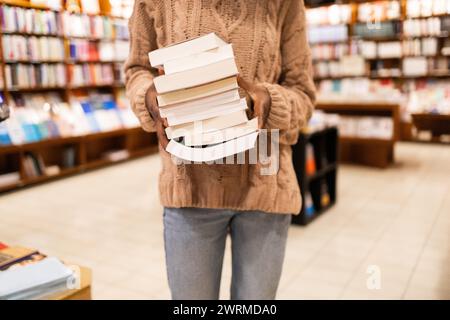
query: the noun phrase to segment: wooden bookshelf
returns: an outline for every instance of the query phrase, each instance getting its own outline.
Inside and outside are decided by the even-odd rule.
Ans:
[[[0,147],[0,158],[5,159],[13,159],[10,164],[0,161],[0,173],[6,173],[18,170],[20,174],[20,181],[4,186],[0,186],[0,193],[17,189],[50,181],[64,177],[80,173],[148,155],[158,151],[156,136],[153,134],[146,133],[140,128],[132,128],[73,137],[49,139],[37,142],[20,145],[15,145]],[[27,177],[24,167],[24,158],[27,153],[42,156],[47,166],[56,165],[60,167],[61,171],[56,175],[51,176],[45,175],[34,177]],[[129,154],[129,158],[115,162],[108,160],[103,157],[104,153],[113,150],[126,150]],[[65,167],[62,158],[62,150],[72,149],[74,153],[74,165],[71,167]]]
[[[379,116],[392,118],[393,124],[393,133],[391,139],[368,138],[354,137],[340,137],[340,152],[339,159],[344,162],[357,163],[380,168],[384,168],[394,162],[395,144],[399,139],[400,133],[400,108],[398,104],[382,103],[366,103],[344,102],[337,103],[329,102],[319,102],[316,108],[327,113],[334,113],[347,116]]]
[[[422,131],[427,131],[431,132],[432,136],[432,142],[440,142],[441,135],[450,135],[450,115],[449,115],[419,113],[417,114],[412,114],[413,124],[417,130]]]
[[[111,65],[124,63],[124,61],[105,61],[99,60],[93,61],[75,60],[71,59],[68,45],[71,39],[83,39],[91,42],[124,40],[127,41],[128,39],[115,34],[110,37],[101,37],[79,36],[67,35],[64,30],[60,30],[56,33],[26,33],[14,31],[3,31],[0,25],[0,37],[3,38],[3,35],[19,35],[27,37],[55,37],[61,39],[64,44],[65,58],[61,60],[55,61],[40,60],[36,61],[23,60],[12,60],[4,59],[4,53],[2,44],[0,42],[0,50],[1,54],[0,67],[2,70],[2,74],[4,86],[3,91],[4,98],[7,103],[12,99],[10,92],[33,92],[38,93],[41,91],[66,91],[66,97],[68,101],[72,95],[71,90],[75,90],[82,89],[86,90],[103,89],[109,89],[116,97],[117,90],[123,88],[124,84],[120,82],[118,84],[119,79],[115,79],[115,83],[110,83],[88,84],[80,86],[74,86],[69,83],[69,66],[76,64],[109,64]],[[51,64],[60,63],[64,65],[66,71],[67,85],[63,87],[47,87],[43,86],[25,87],[7,87],[7,83],[5,66],[15,64],[44,64],[42,63]],[[12,6],[45,11],[52,11],[57,14],[61,14],[68,11],[64,7],[59,11],[48,8],[43,5],[38,5],[25,0],[0,0],[0,6]],[[101,11],[98,16],[103,16],[111,19],[124,20],[122,17],[116,17],[110,14],[111,9],[108,0],[99,0],[100,7]],[[86,16],[93,16],[90,14],[80,13]]]
[[[309,133],[302,133],[297,144],[293,148],[293,161],[303,200],[303,205],[298,216],[293,216],[293,224],[306,225],[331,208],[336,202],[337,198],[338,148],[339,150],[338,131],[335,127]],[[313,174],[308,174],[306,169],[307,157],[306,147],[309,143],[312,145],[314,152],[314,158],[316,170]],[[307,193],[311,195],[314,208],[314,213],[306,209],[306,197]],[[321,187],[325,185],[328,191],[329,203],[324,204],[322,200],[323,191]]]
[[[104,158],[105,152],[124,150],[128,151],[128,157],[117,162],[120,162],[148,155],[158,151],[156,135],[147,133],[140,128],[130,128],[70,137],[48,139],[21,145],[12,145],[0,146],[0,175],[17,172],[19,173],[20,180],[9,184],[0,186],[0,193],[14,190],[46,182],[114,164],[115,162]],[[26,60],[11,61],[4,58],[4,53],[2,45],[3,41],[0,41],[0,65],[4,85],[1,89],[6,103],[12,101],[13,95],[24,93],[37,93],[58,92],[64,102],[68,102],[80,92],[86,92],[99,89],[112,95],[117,102],[119,90],[123,90],[124,84],[116,80],[111,83],[88,84],[81,86],[74,86],[69,83],[64,86],[49,87],[43,86],[7,88],[5,66],[9,64],[23,63],[28,65],[46,63],[60,63],[65,65],[66,75],[68,80],[68,66],[79,63],[120,64],[125,61],[81,61],[71,59],[68,46],[68,42],[73,39],[82,39],[94,42],[102,41],[129,40],[115,34],[111,37],[81,37],[66,35],[63,29],[47,34],[24,33],[15,31],[11,32],[3,32],[0,24],[0,38],[3,39],[3,35],[18,35],[28,37],[34,36],[39,37],[55,37],[63,41],[65,54],[64,58],[57,61],[40,60],[36,61]],[[57,175],[44,175],[29,177],[24,167],[24,159],[28,153],[42,157],[45,166],[57,166],[61,169]],[[24,8],[47,11],[53,11],[59,14],[67,11],[63,8],[60,12],[41,5],[37,5],[24,0],[0,0],[0,7],[6,6],[16,6]],[[122,20],[125,18],[112,16],[108,0],[100,0],[100,16]],[[70,149],[74,152],[73,165],[67,166],[63,158],[64,152]]]
[[[379,36],[375,37],[357,35],[354,30],[356,25],[365,23],[358,20],[358,9],[361,4],[376,2],[375,0],[360,0],[356,1],[346,0],[335,1],[335,3],[331,3],[319,5],[313,0],[310,8],[326,7],[335,4],[349,5],[351,9],[351,16],[349,21],[341,24],[347,26],[347,40],[316,42],[309,44],[312,46],[324,44],[344,44],[349,48],[359,40],[373,41],[378,43],[392,41],[402,41],[418,39],[432,38],[437,40],[437,53],[434,55],[428,55],[421,52],[420,56],[407,55],[391,58],[377,56],[373,58],[364,58],[366,66],[365,73],[360,75],[325,75],[317,74],[314,81],[318,84],[324,80],[340,80],[350,78],[365,78],[375,80],[392,79],[396,88],[402,92],[406,91],[408,82],[415,80],[450,80],[450,56],[441,54],[441,49],[450,36],[450,31],[445,30],[438,34],[431,35],[427,34],[419,35],[412,35],[406,34],[403,25],[403,21],[432,18],[448,19],[450,16],[448,13],[440,14],[434,14],[424,17],[414,17],[408,16],[406,4],[408,0],[391,0],[400,4],[400,17],[393,19],[384,19],[381,23],[388,23],[399,24],[398,32],[389,36]],[[439,59],[447,59],[447,70],[431,69],[425,74],[418,76],[405,75],[402,69],[404,59],[413,57],[423,57],[437,61]],[[401,127],[401,133],[398,137],[402,140],[414,140],[412,130],[413,126],[413,122],[402,122]],[[381,75],[376,72],[382,64],[387,68],[394,68],[400,70],[401,75]],[[341,58],[338,54],[330,59],[320,58],[314,59],[314,64],[330,61],[338,62]],[[331,24],[323,23],[316,26],[326,26]]]

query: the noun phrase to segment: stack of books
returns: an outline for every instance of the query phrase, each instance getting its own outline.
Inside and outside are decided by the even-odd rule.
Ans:
[[[47,258],[36,252],[29,255],[25,260],[19,261],[5,271],[0,272],[0,300],[30,300],[43,299],[59,292],[67,290],[69,284],[72,280],[74,276],[74,272],[69,267],[65,266],[62,262],[55,258]],[[3,255],[6,258],[10,257],[8,253],[2,254],[2,252],[11,251],[18,251],[13,248],[7,248],[0,251],[0,259]]]
[[[161,116],[167,119],[169,126],[166,130],[167,137],[171,140],[166,150],[177,157],[188,161],[203,162],[212,161],[234,155],[248,150],[254,147],[258,134],[258,126],[257,119],[249,120],[246,113],[247,107],[246,99],[241,99],[238,89],[237,78],[238,72],[231,44],[227,44],[213,33],[204,36],[156,50],[149,54],[150,62],[153,67],[164,67],[164,75],[155,78],[154,83],[158,96],[157,98]]]
[[[0,243],[0,300],[28,300],[43,299],[57,293],[68,289],[67,284],[72,283],[73,277],[76,276],[73,271],[56,258],[48,257],[36,250],[19,247],[10,247],[6,244]]]

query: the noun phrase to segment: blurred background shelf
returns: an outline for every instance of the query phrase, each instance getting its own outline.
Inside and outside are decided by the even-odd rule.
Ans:
[[[334,127],[319,130],[309,133],[302,133],[297,144],[293,148],[293,157],[294,167],[301,191],[303,202],[299,215],[293,217],[293,224],[306,225],[325,212],[329,209],[336,203],[337,199],[338,145],[338,130]]]

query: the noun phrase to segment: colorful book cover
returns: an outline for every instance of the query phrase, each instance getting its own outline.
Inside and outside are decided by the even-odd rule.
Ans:
[[[315,210],[312,197],[310,193],[308,191],[305,196],[305,214],[307,217],[311,217],[315,212]]]
[[[84,112],[90,128],[92,132],[99,132],[100,130],[99,124],[98,123],[96,119],[93,107],[90,102],[82,102],[81,105]]]
[[[312,144],[308,143],[306,146],[306,173],[308,176],[312,176],[313,175],[316,173],[316,164],[314,152],[314,148]]]
[[[10,138],[7,127],[5,123],[0,123],[0,145],[8,145],[12,144],[11,138]]]
[[[25,248],[19,247],[7,247],[5,248],[0,250],[0,271],[1,271],[5,270],[15,264],[20,263],[20,262],[28,259],[33,255],[38,253],[36,250],[32,249]]]
[[[331,201],[331,200],[327,184],[324,182],[322,182],[321,189],[321,205],[322,207],[326,207],[330,205]]]

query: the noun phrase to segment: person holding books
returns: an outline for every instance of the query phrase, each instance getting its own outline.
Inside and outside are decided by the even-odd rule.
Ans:
[[[242,0],[202,1],[198,0],[174,1],[136,0],[132,16],[129,23],[131,42],[130,54],[125,66],[127,93],[134,111],[144,130],[157,133],[162,161],[159,185],[161,202],[164,207],[164,233],[168,279],[173,299],[218,299],[226,238],[230,233],[232,242],[232,272],[231,299],[275,299],[282,269],[288,232],[292,214],[299,214],[301,207],[301,195],[293,166],[291,146],[297,142],[300,130],[311,117],[315,100],[315,89],[312,77],[312,62],[306,34],[305,8],[302,0]],[[170,96],[161,97],[155,86],[155,79],[165,72],[162,68],[153,68],[160,63],[150,63],[148,56],[150,52],[184,41],[202,37],[212,32],[226,43],[232,44],[238,72],[237,82],[242,94],[246,93],[252,103],[251,111],[258,120],[258,127],[268,130],[270,134],[279,133],[279,169],[273,174],[264,174],[263,163],[225,164],[203,164],[175,164],[166,150],[169,140],[166,134],[169,123],[162,117],[159,103]],[[183,91],[178,86],[172,99],[192,91]],[[182,64],[170,63],[175,68],[181,68],[189,59]],[[199,79],[188,79],[196,86]],[[203,62],[198,57],[191,62]]]

